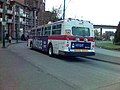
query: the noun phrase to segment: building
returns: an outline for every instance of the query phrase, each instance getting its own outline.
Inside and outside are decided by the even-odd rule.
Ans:
[[[7,0],[8,1],[4,0],[0,0],[0,40],[2,38],[2,34],[3,30],[2,32],[3,28],[3,24],[5,26],[4,30],[5,28],[4,32],[9,34],[10,35],[14,32],[12,31],[13,29],[13,20],[12,22],[13,18],[13,10],[12,6],[11,6],[9,1]],[[4,18],[4,23],[3,20],[3,16]],[[5,8],[4,6],[5,4]],[[5,3],[4,4],[4,2],[5,2]]]
[[[33,22],[31,22],[32,20],[31,18],[33,17],[31,12],[29,11],[31,11],[28,7],[21,3],[23,3],[23,0],[20,1],[22,2],[18,2],[15,0],[6,0],[8,1],[4,0],[0,0],[0,39],[2,38],[2,34],[3,30],[2,32],[3,28],[2,29],[4,23],[5,25],[5,34],[8,34],[14,38],[20,38],[20,37],[23,33],[25,34],[27,30],[28,30],[33,26]],[[4,17],[3,19],[3,17],[5,16],[5,21],[3,22]],[[4,7],[5,4],[5,9]]]
[[[45,24],[49,22],[50,20],[51,22],[51,18],[52,16],[50,15],[54,15],[51,12],[47,11],[45,11],[45,0],[0,0],[0,40],[2,37],[2,32],[3,32],[2,30],[3,16],[5,16],[5,23],[3,24],[7,24],[5,26],[5,34],[9,34],[11,37],[17,39],[15,38],[20,38],[22,34],[27,34],[25,33],[29,32],[30,28],[32,28],[36,26]],[[5,9],[4,6],[4,2],[5,4]]]
[[[41,25],[45,24],[44,21],[45,5],[45,0],[23,0],[25,1],[25,5],[29,7],[33,13],[33,20],[35,24],[34,16],[35,18],[35,10],[37,12],[36,15],[36,19],[37,17],[36,21],[36,25]]]
[[[23,4],[24,4],[24,0],[15,0],[15,1],[20,3]]]
[[[27,7],[23,4],[16,1],[12,1],[13,13],[13,24],[15,28],[14,29],[14,36],[15,38],[17,34],[19,39],[21,35],[26,33],[26,32],[30,27],[31,29],[31,25],[29,24],[31,20],[30,14],[31,16],[30,11],[28,8],[29,7]]]
[[[58,20],[58,18],[54,18],[56,15],[56,13],[53,13],[49,11],[45,11],[45,4],[46,0],[25,0],[25,5],[29,7],[30,7],[31,10],[33,15],[33,24],[34,22],[33,27],[34,27],[38,25],[42,25],[46,24],[50,21],[52,21],[53,22]],[[35,10],[37,12],[36,15],[36,21],[34,20],[35,16]]]

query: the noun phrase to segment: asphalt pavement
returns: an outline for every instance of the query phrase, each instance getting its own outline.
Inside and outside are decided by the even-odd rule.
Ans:
[[[96,60],[110,63],[119,64],[120,66],[120,51],[114,50],[109,50],[101,48],[96,47],[95,49],[96,55],[94,56],[88,56],[87,58]],[[16,41],[14,40],[12,40],[12,43],[8,43],[7,41],[6,46],[7,47],[8,47],[13,44],[16,44]],[[18,43],[26,43],[26,41],[22,41],[20,39]],[[104,54],[105,57],[103,57]],[[1,46],[2,46],[2,45],[1,44]],[[106,57],[107,57],[107,58],[106,59]]]
[[[120,66],[118,65],[104,62],[98,61],[95,60],[82,57],[76,58],[70,58],[58,57],[52,58],[47,55],[40,52],[39,51],[31,50],[27,47],[25,43],[20,43],[22,44],[13,45],[8,48],[8,50],[9,50],[17,55],[33,65],[34,66],[38,68],[44,72],[60,81],[61,81],[67,85],[71,87],[72,87],[73,90],[120,90],[120,70]],[[102,57],[106,58],[109,56],[103,55],[102,56]],[[100,59],[101,59],[101,57],[97,57]],[[65,90],[67,89],[63,89],[61,90]],[[100,55],[102,54],[97,54]],[[52,89],[55,90],[57,89]],[[114,60],[114,57],[113,58]]]
[[[109,55],[103,51],[103,49],[96,48],[96,56],[82,58],[76,59],[73,58],[71,62],[71,59],[61,58],[52,58],[48,56],[37,51],[31,50],[26,46],[26,43],[19,43],[21,44],[10,45],[8,48],[4,49],[0,48],[0,90],[120,90],[120,72],[120,66],[115,64],[108,63],[104,63],[108,60],[109,61],[117,61],[117,59],[119,63],[120,58],[115,56]],[[105,61],[103,62],[100,61]]]
[[[12,52],[6,48],[7,49],[4,49],[0,48],[0,90],[74,90],[74,88],[68,84],[45,72],[39,68],[37,67],[33,64],[24,60],[24,58],[19,56],[19,55],[13,52]]]

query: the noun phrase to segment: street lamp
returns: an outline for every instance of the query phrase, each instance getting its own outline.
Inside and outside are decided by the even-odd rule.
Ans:
[[[3,3],[3,11],[2,18],[3,16],[2,27],[2,47],[5,48],[5,27],[6,23],[5,16],[5,0]]]

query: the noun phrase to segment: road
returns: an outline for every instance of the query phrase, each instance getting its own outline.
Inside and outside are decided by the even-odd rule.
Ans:
[[[12,54],[13,56],[13,61],[16,56],[17,60],[14,62],[16,62],[18,66],[16,66],[18,70],[14,71],[15,75],[11,76],[13,79],[11,80],[17,79],[19,82],[21,88],[19,89],[10,89],[13,90],[120,90],[120,66],[115,64],[103,62],[101,61],[91,60],[93,59],[83,57],[75,58],[55,57],[50,57],[45,54],[39,52],[34,50],[30,50],[26,45],[25,43],[19,43],[21,44],[16,44],[9,47],[5,52],[10,52],[11,55],[9,55],[5,58],[9,58]],[[101,55],[103,56],[102,57],[106,58],[109,56]],[[100,54],[97,54],[97,56],[101,56]],[[4,87],[4,85],[5,83],[2,82]],[[7,80],[6,78],[6,81],[9,81],[9,79]],[[29,89],[24,89],[27,87]],[[1,71],[4,72],[4,69]],[[14,67],[15,66],[11,67],[14,68]],[[6,89],[4,90],[9,90],[7,89]],[[9,71],[8,74],[9,76]],[[25,67],[25,71],[24,69]],[[23,73],[22,71],[23,69]]]

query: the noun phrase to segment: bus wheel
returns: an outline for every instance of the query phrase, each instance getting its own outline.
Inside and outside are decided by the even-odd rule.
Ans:
[[[49,45],[48,52],[49,56],[51,56],[52,58],[53,54],[53,49],[52,45]]]

